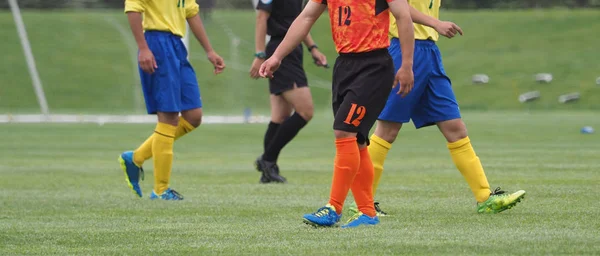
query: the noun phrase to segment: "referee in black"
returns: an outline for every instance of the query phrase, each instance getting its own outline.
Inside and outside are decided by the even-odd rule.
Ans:
[[[303,45],[298,45],[292,53],[283,59],[279,68],[269,80],[271,119],[264,137],[264,150],[262,155],[255,160],[256,169],[262,173],[260,183],[268,183],[272,182],[285,183],[286,179],[280,175],[277,163],[278,157],[283,147],[290,142],[312,117],[314,109],[313,102],[303,65]],[[266,58],[270,57],[283,39],[291,24],[303,9],[303,0],[259,0],[256,7],[257,13],[255,35],[255,57],[250,72],[250,76],[255,79],[259,79],[259,68]],[[311,54],[315,64],[327,68],[327,58],[321,53],[309,34],[303,41]],[[267,33],[270,37],[269,43],[265,44]]]

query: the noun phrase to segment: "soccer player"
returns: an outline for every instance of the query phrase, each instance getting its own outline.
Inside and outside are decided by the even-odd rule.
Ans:
[[[279,182],[286,182],[285,178],[280,175],[277,163],[278,157],[283,147],[291,141],[313,116],[313,100],[309,89],[305,72],[303,68],[303,47],[299,43],[290,54],[283,58],[279,68],[269,80],[270,101],[271,109],[271,121],[268,125],[264,138],[264,152],[254,163],[258,171],[262,172],[260,183]],[[303,9],[303,0],[259,0],[257,6],[257,12],[255,36],[256,50],[255,57],[250,72],[250,76],[255,79],[260,78],[259,71],[260,66],[266,58],[271,56],[283,39],[291,24]],[[326,57],[321,53],[309,34],[303,39],[315,62],[319,66],[327,66]],[[265,50],[265,40],[266,34],[271,36]]]
[[[404,98],[396,97],[394,91],[389,95],[385,107],[379,116],[374,134],[370,138],[371,143],[368,148],[374,166],[373,195],[378,187],[386,157],[403,124],[412,120],[417,129],[436,124],[447,141],[447,146],[454,163],[469,185],[478,204],[477,209],[478,213],[497,213],[511,208],[524,197],[526,191],[520,190],[511,194],[506,193],[498,188],[492,192],[481,163],[470,142],[465,124],[462,120],[457,102],[451,86],[451,82],[444,70],[440,52],[435,42],[440,38],[438,32],[450,39],[459,33],[462,35],[462,30],[455,23],[438,21],[440,4],[440,0],[408,0],[411,7],[411,15],[414,21],[423,25],[415,24],[415,48],[414,59],[415,85],[412,91]],[[403,63],[403,55],[397,48],[401,44],[397,32],[396,23],[391,16],[389,33],[391,38],[391,42],[388,50],[394,61],[395,68],[400,68]],[[386,214],[379,207],[378,203],[374,203],[379,216]]]
[[[406,0],[378,0],[374,1],[360,0],[311,0],[291,26],[283,41],[268,60],[263,63],[260,70],[261,77],[271,77],[280,64],[283,58],[291,52],[308,33],[311,27],[320,15],[328,8],[333,37],[339,55],[334,66],[332,92],[332,105],[334,113],[334,128],[336,151],[332,185],[328,204],[311,214],[304,214],[304,223],[316,226],[334,226],[339,222],[344,202],[349,190],[351,190],[358,204],[359,212],[348,221],[342,228],[379,224],[379,220],[374,209],[372,189],[373,175],[373,168],[367,148],[369,132],[383,107],[392,87],[400,83],[399,94],[406,95],[413,87],[413,77],[412,68],[414,45],[414,35],[411,18]],[[388,32],[390,10],[398,21],[398,27],[403,54],[403,64],[394,78],[393,62],[386,49],[389,45]]]
[[[187,59],[188,53],[181,39],[186,31],[186,19],[191,30],[206,52],[208,59],[213,65],[215,74],[221,73],[225,67],[223,60],[212,48],[198,13],[199,7],[195,1],[161,1],[125,0],[125,8],[132,32],[139,48],[139,70],[148,114],[157,114],[158,123],[152,135],[140,146],[135,150],[122,153],[118,159],[125,173],[128,184],[135,194],[142,198],[142,193],[138,180],[143,177],[142,163],[153,156],[154,170],[154,189],[150,195],[150,199],[177,200],[182,200],[183,196],[169,187],[169,183],[173,158],[173,145],[175,140],[190,132],[200,125],[202,116],[202,104],[199,88],[194,70]]]

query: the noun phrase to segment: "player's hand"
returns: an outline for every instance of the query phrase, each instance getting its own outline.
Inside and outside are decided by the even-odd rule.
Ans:
[[[225,68],[225,66],[223,58],[213,51],[207,53],[208,60],[213,64],[214,68],[214,74],[218,74],[222,73]]]
[[[317,50],[316,48],[311,51],[311,54],[315,64],[318,66],[322,67],[327,68],[329,67],[327,63],[327,59],[325,55],[321,53],[318,49]]]
[[[265,59],[257,58],[255,58],[252,64],[250,71],[250,77],[256,79],[260,78],[261,77],[259,73],[260,68],[261,66],[265,61]]]
[[[273,78],[273,74],[279,67],[281,63],[281,60],[277,58],[273,57],[272,57],[268,59],[260,66],[260,68],[259,73],[261,77],[266,78]]]
[[[398,71],[396,74],[395,78],[394,85],[393,87],[400,86],[400,88],[397,94],[401,94],[402,97],[405,97],[412,89],[414,85],[414,75],[412,69],[412,67],[407,67],[403,65]]]
[[[459,26],[452,22],[446,21],[440,21],[434,28],[438,33],[448,38],[452,38],[458,33],[463,36],[463,32],[462,30]]]
[[[139,65],[142,70],[147,73],[150,74],[154,73],[155,71],[158,67],[154,56],[150,49],[146,48],[147,49],[140,49],[138,56]]]

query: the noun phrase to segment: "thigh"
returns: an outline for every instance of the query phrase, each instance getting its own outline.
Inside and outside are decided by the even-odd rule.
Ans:
[[[199,108],[203,107],[200,91],[199,85],[197,80],[195,71],[187,59],[183,59],[182,62],[180,75],[181,85],[181,111]]]
[[[299,87],[285,92],[281,95],[293,108],[294,110],[302,115],[304,113],[311,113],[312,115],[313,109],[313,101],[311,93],[309,87]]]
[[[150,49],[154,56],[158,67],[153,74],[146,73],[140,69],[139,71],[148,113],[153,114],[157,112],[181,112],[181,89],[180,64],[173,46],[169,40],[160,35],[147,35],[146,39]]]
[[[414,77],[414,86],[411,92],[403,98],[398,93],[400,87],[396,86],[389,95],[384,108],[378,118],[380,120],[399,123],[405,123],[409,122],[411,118],[416,105],[422,97],[428,84],[428,80],[432,69],[428,60],[427,51],[416,46],[415,48],[413,69]],[[394,62],[394,70],[398,70],[402,64],[402,56],[398,39],[393,39],[388,50]]]
[[[423,94],[423,98],[419,103],[412,118],[416,128],[420,128],[440,122],[460,118],[460,110],[454,93],[452,89],[451,81],[444,71],[439,52],[435,47],[431,52],[433,69],[431,75],[428,80],[429,85]]]
[[[347,61],[348,65],[340,65],[337,70],[342,78],[339,82],[344,84],[345,88],[341,91],[339,96],[341,99],[337,113],[335,114],[334,129],[349,132],[356,132],[359,145],[368,142],[368,135],[371,129],[385,104],[385,100],[390,93],[394,78],[394,70],[392,61],[388,54],[382,56],[370,57],[363,60],[354,59]],[[344,67],[344,71],[339,70]]]
[[[275,95],[271,94],[270,96],[271,116],[271,120],[272,122],[281,124],[282,123],[288,118],[289,118],[293,109],[291,105],[280,95]]]

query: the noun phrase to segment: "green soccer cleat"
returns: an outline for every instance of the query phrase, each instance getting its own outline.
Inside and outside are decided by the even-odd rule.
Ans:
[[[374,202],[374,207],[378,217],[381,217],[389,215],[381,209],[379,205],[379,202]],[[357,206],[355,202],[353,202],[349,207],[349,209],[348,210],[351,215],[354,215],[358,213],[359,211]]]
[[[504,191],[503,191],[498,187],[491,193],[489,198],[483,203],[478,203],[477,208],[478,213],[498,213],[512,208],[523,199],[526,193],[523,189],[515,192],[511,194],[508,194]]]

